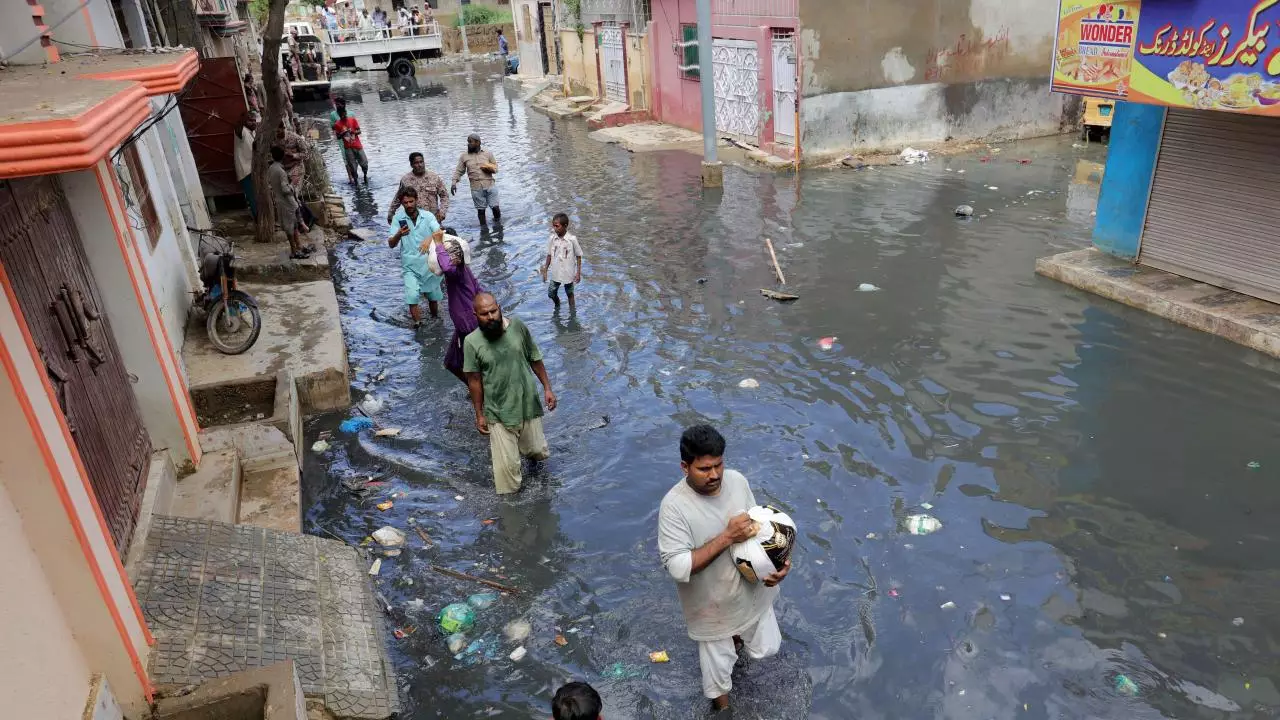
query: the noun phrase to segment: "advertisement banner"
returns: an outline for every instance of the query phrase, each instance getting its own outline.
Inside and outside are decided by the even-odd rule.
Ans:
[[[1138,28],[1139,0],[1121,0],[1117,2],[1101,2],[1097,0],[1063,0],[1060,5],[1060,14],[1053,63],[1052,90],[1067,93],[1126,99],[1129,93],[1134,43]]]
[[[1280,0],[1181,0],[1177,2],[1149,0],[1143,8],[1131,73],[1129,100],[1158,105],[1280,116]]]

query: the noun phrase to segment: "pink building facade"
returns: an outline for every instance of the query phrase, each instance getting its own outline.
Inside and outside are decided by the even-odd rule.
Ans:
[[[701,81],[716,76],[717,128],[720,133],[740,137],[780,157],[793,157],[798,139],[797,101],[798,54],[795,50],[798,25],[798,0],[712,0],[713,59],[700,58],[701,78],[680,69],[687,55],[681,45],[686,39],[696,39],[696,20],[695,0],[652,0],[651,45],[653,56],[653,93],[652,112],[657,120],[694,130],[701,131]]]

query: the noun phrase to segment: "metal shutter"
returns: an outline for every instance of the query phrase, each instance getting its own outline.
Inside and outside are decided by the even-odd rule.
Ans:
[[[1232,114],[1226,112],[1171,109],[1167,112],[1140,249],[1139,263],[1274,302],[1280,302],[1280,119]]]

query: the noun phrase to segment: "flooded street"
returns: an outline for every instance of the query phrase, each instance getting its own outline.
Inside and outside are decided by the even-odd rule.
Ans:
[[[505,235],[481,241],[464,179],[446,222],[475,242],[475,275],[535,335],[560,403],[544,420],[552,457],[513,500],[494,497],[487,440],[476,433],[466,389],[440,364],[452,329],[447,315],[416,333],[387,320],[404,316],[398,255],[381,243],[342,242],[334,265],[357,397],[370,392],[387,401],[378,423],[404,429],[397,439],[340,435],[337,415],[311,421],[307,441],[333,430],[333,450],[306,458],[306,530],[358,543],[385,524],[407,530],[409,545],[372,579],[407,637],[390,640],[410,718],[546,718],[552,691],[569,678],[587,679],[603,694],[607,718],[706,718],[696,653],[655,546],[659,500],[680,477],[678,439],[684,426],[711,421],[729,440],[727,464],[748,476],[759,499],[785,509],[799,525],[799,544],[777,608],[784,641],[778,658],[751,663],[736,677],[734,718],[1274,718],[1280,710],[1279,404],[1280,364],[1260,354],[1033,275],[1035,258],[1087,245],[1104,146],[1075,147],[1069,137],[1024,142],[914,166],[782,174],[729,165],[722,195],[699,188],[699,156],[680,152],[635,154],[591,140],[582,120],[551,120],[504,91],[496,64],[420,76],[416,86],[393,91],[382,74],[344,75],[333,87],[363,126],[371,183],[347,184],[338,144],[324,136],[326,162],[356,226],[387,234],[386,207],[415,150],[448,182],[470,131],[497,156]],[[486,588],[434,573],[432,564],[498,579],[521,590],[481,613],[472,637],[492,642],[490,657],[453,658],[433,620],[438,609]],[[586,254],[576,314],[555,313],[536,274],[552,213],[567,211]],[[775,286],[763,238],[772,238],[797,303],[774,304],[757,291]],[[943,523],[931,536],[906,533],[904,517],[927,512]],[[533,629],[521,644],[503,639],[503,625],[523,617]],[[361,498],[340,481],[372,475],[385,482]],[[958,204],[972,204],[979,216],[965,222],[952,216]],[[299,113],[320,119],[327,106],[299,103]],[[670,664],[649,665],[649,651],[669,650]],[[529,653],[517,663],[507,657],[519,644]]]

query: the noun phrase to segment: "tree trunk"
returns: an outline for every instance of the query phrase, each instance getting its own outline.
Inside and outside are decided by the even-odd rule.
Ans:
[[[283,121],[284,101],[281,92],[279,55],[283,37],[284,16],[288,0],[270,0],[267,22],[263,32],[262,78],[264,101],[264,116],[259,124],[254,143],[253,174],[258,211],[256,223],[256,241],[261,242],[271,242],[274,238],[276,215],[273,208],[271,192],[266,179],[266,170],[271,161],[270,148],[275,141],[276,131]],[[292,228],[284,228],[287,235]]]

